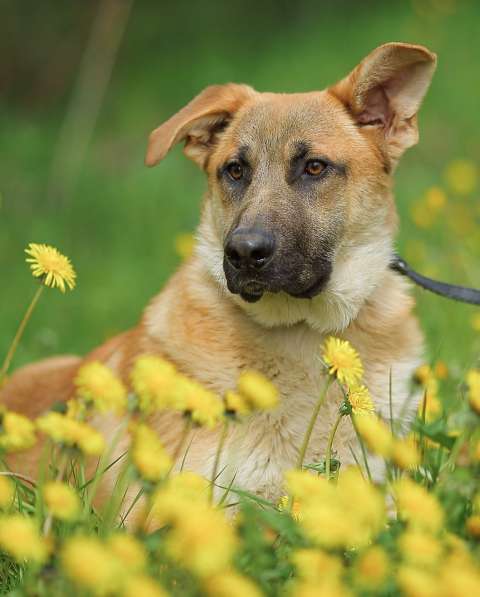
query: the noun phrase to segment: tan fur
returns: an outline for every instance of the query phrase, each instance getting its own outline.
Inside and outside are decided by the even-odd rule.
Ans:
[[[128,383],[129,369],[136,356],[143,353],[161,354],[175,363],[178,368],[221,395],[234,386],[239,373],[248,368],[259,370],[275,382],[281,393],[280,407],[272,412],[256,414],[231,429],[220,463],[221,483],[235,478],[235,484],[275,500],[282,494],[282,473],[293,466],[315,402],[325,381],[318,362],[325,335],[333,332],[347,338],[361,354],[365,369],[365,380],[382,415],[389,417],[389,378],[392,382],[394,415],[411,417],[415,407],[409,392],[409,380],[421,357],[422,337],[412,311],[413,303],[404,280],[388,269],[397,220],[391,189],[391,170],[402,150],[411,145],[416,114],[434,69],[434,56],[422,47],[391,43],[373,52],[352,74],[330,90],[305,94],[261,94],[245,86],[231,85],[209,88],[152,134],[146,159],[149,166],[159,162],[174,143],[186,140],[186,153],[206,170],[210,190],[205,198],[194,257],[182,265],[160,294],[152,300],[136,328],[109,341],[82,360],[69,357],[41,362],[18,371],[3,391],[3,400],[14,410],[34,416],[71,393],[73,375],[82,361],[99,360],[107,364]],[[266,205],[271,220],[288,236],[292,222],[296,222],[305,238],[305,251],[314,252],[317,239],[329,234],[334,243],[331,253],[333,270],[325,289],[312,299],[298,299],[285,292],[266,292],[258,302],[248,303],[228,291],[222,264],[224,239],[234,221],[250,222],[265,217]],[[347,165],[348,177],[335,176],[315,196],[322,206],[302,214],[290,204],[298,198],[283,180],[282,164],[287,164],[291,143],[303,137],[320,153]],[[255,149],[256,185],[241,206],[228,200],[218,176],[219,169],[242,140]],[[219,431],[192,430],[192,444],[186,460],[186,467],[210,478]],[[332,388],[314,431],[306,461],[317,461],[323,457],[327,436],[336,417],[340,395]],[[176,414],[157,414],[151,421],[172,453],[179,440],[182,421]],[[350,446],[358,450],[350,421],[343,420],[334,444],[342,463],[352,462]],[[98,418],[94,423],[110,438],[120,423],[115,417]],[[30,455],[13,461],[16,468],[33,473],[34,457]],[[100,491],[104,499],[108,497],[115,475],[114,469]],[[126,447],[126,437],[117,452]]]

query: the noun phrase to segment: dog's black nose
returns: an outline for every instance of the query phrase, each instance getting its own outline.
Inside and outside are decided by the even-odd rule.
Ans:
[[[225,254],[230,264],[236,269],[240,269],[248,267],[252,267],[256,269],[260,269],[266,266],[273,256],[274,248],[274,239],[269,233],[259,230],[255,230],[237,229],[230,234],[225,246]]]

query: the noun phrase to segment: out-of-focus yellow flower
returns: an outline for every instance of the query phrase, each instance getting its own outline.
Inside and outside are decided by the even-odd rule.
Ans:
[[[363,366],[357,352],[348,341],[330,336],[325,342],[323,350],[323,359],[329,368],[329,374],[336,376],[340,382],[350,387],[358,384],[363,374]]]
[[[9,452],[22,451],[30,448],[35,445],[36,439],[35,430],[35,426],[33,422],[25,416],[10,411],[6,411],[1,417],[0,445],[0,449]]]
[[[187,414],[189,414],[193,422],[205,427],[212,428],[219,424],[223,420],[225,406],[222,400],[214,393],[208,390],[196,381],[184,378],[182,390],[182,398],[185,404],[184,409]]]
[[[76,274],[70,260],[59,252],[56,248],[43,244],[30,243],[25,251],[28,256],[26,260],[30,265],[33,276],[41,278],[44,285],[52,288],[58,287],[63,294],[67,286],[71,291],[75,286]]]
[[[168,408],[178,408],[179,405],[175,403],[175,386],[178,374],[175,368],[171,363],[160,357],[151,355],[141,355],[135,362],[131,372],[131,378],[133,389],[138,397],[141,410],[148,413],[154,410],[162,410]]]
[[[101,413],[112,411],[119,415],[124,414],[127,406],[127,391],[124,385],[114,374],[110,369],[98,361],[94,361],[83,365],[79,370],[74,380],[77,396],[89,403],[93,403],[94,407]]]
[[[10,516],[0,518],[0,547],[11,556],[19,563],[23,563],[25,560],[40,563],[44,562],[47,557],[47,547],[32,519],[18,514],[14,514]]]
[[[121,593],[123,597],[168,597],[169,594],[152,578],[144,574],[129,575],[127,579],[126,579],[122,593]]]
[[[77,398],[70,398],[66,403],[67,408],[66,413],[66,417],[68,418],[81,420],[86,416],[87,407],[84,401]]]
[[[469,534],[473,537],[480,539],[480,514],[474,514],[469,517],[466,521],[466,529]]]
[[[292,597],[351,597],[352,593],[345,586],[340,580],[329,579],[325,579],[320,582],[300,581],[292,583],[291,592]]]
[[[431,186],[425,193],[425,203],[430,209],[434,211],[438,211],[442,210],[445,206],[447,202],[447,197],[445,191],[441,188],[437,186]]]
[[[72,487],[60,481],[50,481],[44,485],[43,490],[44,500],[47,508],[52,515],[60,520],[71,521],[75,520],[78,516],[80,511],[80,501],[78,496]]]
[[[275,408],[278,403],[279,394],[277,389],[272,382],[259,372],[251,370],[247,370],[242,372],[238,379],[237,386],[238,393],[244,398],[252,409],[257,410],[267,410]]]
[[[141,572],[145,568],[147,561],[147,555],[144,546],[132,535],[125,533],[117,533],[108,538],[106,546],[129,572]]]
[[[431,228],[434,223],[436,216],[436,212],[433,210],[426,204],[422,201],[414,203],[410,210],[411,218],[417,227],[422,229],[426,229]]]
[[[306,581],[319,582],[326,579],[340,579],[344,571],[343,563],[338,556],[331,555],[323,551],[314,549],[299,549],[292,553],[291,559],[296,569],[298,576]]]
[[[393,444],[393,438],[389,429],[385,423],[376,416],[372,415],[366,416],[357,416],[354,418],[355,426],[362,440],[368,449],[373,453],[386,458],[391,455]]]
[[[441,569],[439,582],[443,590],[438,594],[448,595],[448,597],[463,597],[476,595],[480,595],[480,575],[477,565],[468,567],[459,565],[447,559]]]
[[[471,456],[474,462],[479,463],[480,461],[480,440],[477,440],[473,445],[471,451]]]
[[[207,577],[220,572],[229,566],[237,546],[237,541],[233,528],[226,519],[222,512],[202,504],[192,503],[187,515],[177,518],[166,540],[166,550],[171,557],[192,572],[201,577]]]
[[[458,159],[451,162],[447,167],[444,174],[447,185],[453,192],[459,195],[467,195],[471,193],[475,190],[477,182],[477,169],[475,164],[471,160],[463,159]]]
[[[246,416],[252,412],[250,405],[247,401],[242,395],[237,392],[232,391],[228,391],[225,395],[225,408],[226,412],[241,416]]]
[[[418,529],[412,529],[404,532],[398,539],[398,543],[403,559],[410,564],[421,568],[426,567],[433,568],[438,564],[442,556],[443,549],[439,541],[430,534]]]
[[[261,597],[263,594],[253,581],[233,570],[226,570],[212,576],[207,579],[204,584],[205,593],[210,597]]]
[[[382,547],[378,546],[374,546],[367,549],[364,553],[360,555],[355,564],[354,580],[363,588],[371,590],[377,589],[383,585],[390,571],[390,561],[388,555]]]
[[[4,475],[0,475],[0,509],[5,509],[9,508],[12,504],[14,499],[15,493],[15,487],[11,480]]]
[[[293,499],[291,506],[291,514],[294,519],[298,521],[301,517],[301,502],[297,499]],[[278,507],[279,511],[288,511],[290,506],[290,498],[288,495],[284,495],[279,499]]]
[[[395,465],[404,470],[409,470],[417,467],[420,465],[421,459],[419,451],[414,436],[410,436],[402,439],[394,439],[391,458]]]
[[[403,478],[395,484],[393,489],[399,517],[407,522],[410,527],[424,529],[434,532],[441,530],[444,520],[444,513],[437,499],[425,489],[408,478]]]
[[[290,494],[296,498],[301,502],[304,500],[316,500],[320,501],[330,499],[332,496],[333,487],[325,478],[312,474],[310,471],[294,469],[286,472],[285,477],[286,486]]]
[[[37,428],[55,442],[66,445],[79,448],[84,454],[93,456],[101,454],[105,447],[105,442],[102,435],[88,424],[68,418],[62,414],[52,411],[38,418],[36,422]]]
[[[414,377],[417,382],[423,386],[427,386],[430,381],[435,378],[434,373],[430,365],[424,364],[417,368],[414,374]]]
[[[440,360],[436,362],[434,369],[434,373],[435,377],[439,379],[444,380],[448,378],[449,372],[448,367],[444,361]]]
[[[471,321],[471,326],[475,331],[480,332],[480,313],[476,313],[472,316]]]
[[[369,391],[364,385],[352,387],[348,394],[348,401],[352,409],[352,413],[355,415],[373,414],[375,411],[374,405]]]
[[[437,597],[442,593],[440,584],[437,577],[432,573],[422,570],[419,568],[407,565],[402,565],[398,570],[396,577],[399,586],[406,597]]]
[[[77,535],[67,539],[61,553],[62,568],[68,577],[79,587],[90,590],[95,594],[114,594],[121,587],[124,576],[122,567],[110,551],[96,538]]]
[[[194,236],[190,233],[181,233],[176,236],[175,241],[175,249],[178,256],[185,260],[191,257],[193,253],[195,245],[195,240]]]
[[[480,371],[473,369],[467,373],[466,380],[468,387],[468,397],[471,408],[478,414],[480,414]]]
[[[160,440],[155,432],[151,428],[144,424],[139,424],[132,427],[132,440],[131,457],[133,462],[141,477],[152,482],[158,482],[169,472],[173,464],[171,459],[165,450]]]

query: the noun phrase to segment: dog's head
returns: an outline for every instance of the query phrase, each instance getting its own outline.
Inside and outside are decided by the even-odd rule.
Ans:
[[[418,140],[416,115],[435,68],[436,56],[423,47],[400,43],[390,43],[377,48],[344,79],[324,91],[296,94],[258,93],[248,86],[233,84],[208,87],[180,111],[151,134],[146,161],[149,166],[157,164],[176,142],[185,141],[185,154],[199,164],[207,174],[209,187],[200,228],[198,252],[213,275],[253,317],[266,325],[291,324],[305,319],[318,327],[331,330],[345,327],[377,284],[390,259],[392,240],[396,225],[396,213],[390,190],[392,173],[401,154]]]

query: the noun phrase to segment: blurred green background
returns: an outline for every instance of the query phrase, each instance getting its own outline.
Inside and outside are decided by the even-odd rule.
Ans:
[[[18,351],[14,365],[56,353],[83,353],[137,321],[143,308],[179,263],[174,241],[179,234],[192,231],[197,223],[199,200],[206,187],[203,175],[176,148],[159,167],[149,170],[142,165],[148,132],[172,114],[208,84],[237,81],[268,91],[303,91],[323,88],[348,72],[369,51],[383,42],[399,40],[425,44],[440,55],[438,70],[420,115],[420,144],[406,154],[398,169],[396,191],[401,221],[399,249],[419,270],[447,281],[480,287],[479,189],[476,181],[480,155],[480,3],[474,0],[360,1],[266,1],[175,3],[122,0],[18,2],[1,0],[0,75],[0,269],[1,275],[0,354],[4,354],[36,286],[24,261],[23,249],[29,242],[52,243],[72,259],[78,273],[78,287],[66,296],[52,290],[44,295]],[[480,310],[417,291],[418,313],[427,335],[429,359],[442,359],[460,372],[476,361],[480,346]]]

